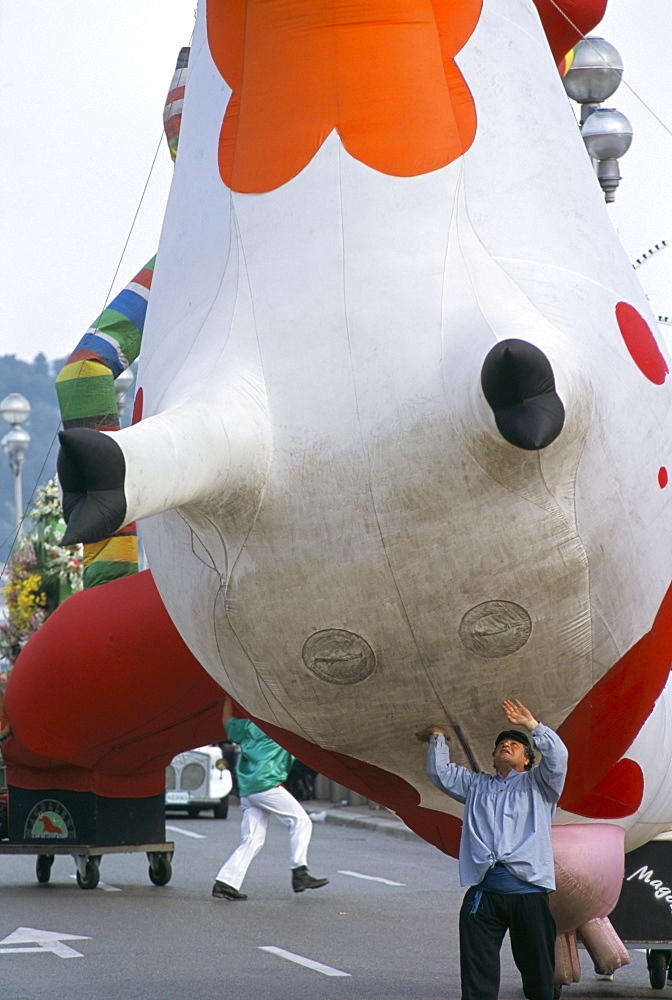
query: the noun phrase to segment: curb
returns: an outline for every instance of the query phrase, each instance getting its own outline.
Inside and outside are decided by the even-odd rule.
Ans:
[[[420,840],[419,836],[407,827],[392,813],[385,809],[381,816],[375,818],[363,811],[347,807],[334,807],[332,803],[316,803],[304,804],[313,823],[324,823],[373,832],[408,840]],[[322,806],[322,808],[310,808],[315,807]]]

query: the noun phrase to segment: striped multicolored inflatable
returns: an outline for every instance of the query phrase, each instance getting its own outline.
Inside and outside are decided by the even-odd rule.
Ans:
[[[84,335],[57,376],[56,389],[64,429],[85,428],[103,431],[120,429],[120,420],[114,386],[115,379],[135,361],[139,355],[156,257],[153,257],[101,313]],[[134,521],[103,541],[84,546],[84,587],[91,587],[138,572],[138,549],[136,528]],[[172,161],[176,159],[186,79],[189,48],[181,48],[167,97],[163,116],[165,133]]]

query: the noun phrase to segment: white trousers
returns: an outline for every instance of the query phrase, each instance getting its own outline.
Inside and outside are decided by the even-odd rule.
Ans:
[[[215,878],[239,890],[250,865],[265,843],[269,815],[274,815],[289,829],[290,849],[290,868],[307,865],[307,853],[312,833],[312,823],[307,813],[294,797],[282,785],[268,790],[241,797],[240,802],[243,811],[241,825],[242,841],[220,869]]]

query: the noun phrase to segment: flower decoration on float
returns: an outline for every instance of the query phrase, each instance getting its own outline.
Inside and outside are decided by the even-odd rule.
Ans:
[[[5,620],[0,625],[0,657],[6,660],[11,668],[31,636],[60,604],[71,594],[82,589],[83,568],[83,551],[81,545],[64,546],[60,544],[66,528],[56,482],[53,478],[37,490],[36,497],[28,513],[34,526],[14,549],[6,567],[6,581],[2,593],[6,603]]]

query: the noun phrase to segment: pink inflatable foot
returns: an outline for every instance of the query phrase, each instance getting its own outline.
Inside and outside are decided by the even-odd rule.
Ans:
[[[630,962],[627,950],[607,918],[617,902],[622,886],[624,863],[624,829],[618,826],[606,824],[555,826],[552,832],[556,874],[556,892],[550,896],[550,905],[559,930],[556,948],[556,985],[567,985],[580,980],[580,967],[576,942],[577,936],[584,944],[598,973],[607,974]]]

